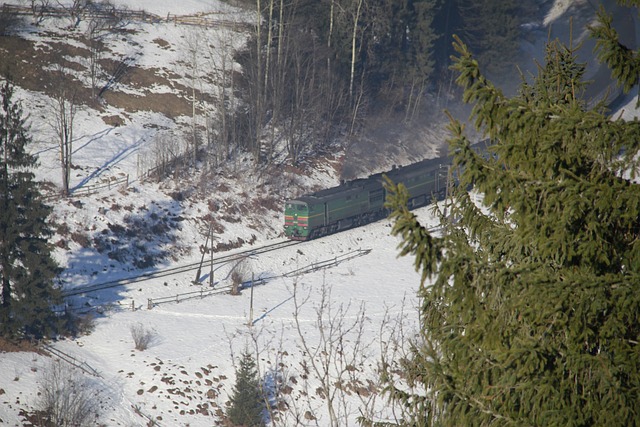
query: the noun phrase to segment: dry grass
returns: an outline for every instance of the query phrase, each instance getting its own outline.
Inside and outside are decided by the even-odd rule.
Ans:
[[[19,341],[9,340],[3,337],[0,337],[0,353],[21,352],[34,352],[40,354],[45,354],[36,344],[30,341],[24,340]]]
[[[41,92],[51,96],[57,85],[48,82],[56,81],[50,66],[59,63],[61,57],[88,58],[89,50],[81,47],[69,45],[66,41],[87,42],[82,36],[71,33],[63,37],[59,34],[48,34],[54,41],[36,43],[16,36],[8,36],[0,37],[0,55],[3,59],[4,68],[10,72],[16,84],[24,89]],[[167,69],[149,69],[137,68],[134,63],[127,71],[120,83],[141,91],[141,95],[123,93],[116,88],[105,92],[102,97],[109,105],[123,110],[128,113],[143,111],[153,111],[161,113],[171,118],[192,113],[189,98],[192,92],[177,82],[179,76]],[[78,81],[72,81],[78,102],[100,111],[102,107],[92,96],[90,88],[85,87]],[[118,62],[110,59],[102,59],[99,64],[106,72],[118,66]],[[155,86],[166,86],[172,88],[173,93],[149,93],[147,89]],[[105,123],[117,126],[124,124],[124,119],[111,115],[104,118]],[[64,66],[79,72],[87,70],[77,62],[65,61]]]
[[[142,324],[138,323],[137,324],[131,325],[130,329],[132,337],[134,341],[135,349],[139,351],[143,351],[147,349],[154,341],[156,339],[156,335],[155,331],[145,328]]]

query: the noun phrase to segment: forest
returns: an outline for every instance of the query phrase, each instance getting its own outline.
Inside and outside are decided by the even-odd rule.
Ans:
[[[468,41],[482,69],[493,77],[512,70],[520,54],[520,43],[525,34],[524,25],[541,11],[535,1],[461,0],[442,1],[432,0],[256,0],[259,21],[246,48],[236,58],[243,68],[240,94],[246,113],[227,117],[223,138],[246,141],[246,148],[262,161],[269,163],[279,139],[286,140],[288,157],[295,164],[310,153],[317,151],[340,135],[355,136],[373,119],[391,116],[404,123],[414,123],[427,106],[423,104],[427,93],[438,95],[455,90],[450,65],[452,35],[457,34]]]

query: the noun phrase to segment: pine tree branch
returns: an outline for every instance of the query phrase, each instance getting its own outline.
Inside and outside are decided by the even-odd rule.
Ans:
[[[618,33],[612,26],[613,17],[605,12],[604,6],[601,5],[598,14],[599,24],[588,27],[592,36],[597,39],[595,50],[600,61],[606,63],[612,71],[612,76],[622,85],[624,93],[628,93],[632,88],[638,85],[640,73],[640,61],[636,53],[631,49],[621,43]],[[636,106],[640,105],[640,97],[637,102]]]
[[[405,186],[401,184],[396,185],[384,174],[384,186],[387,192],[387,198],[384,206],[391,211],[389,217],[394,223],[391,233],[393,235],[400,235],[403,241],[397,246],[401,249],[400,256],[404,256],[410,254],[415,256],[414,264],[416,271],[422,271],[421,282],[422,286],[427,278],[436,273],[438,264],[442,255],[442,248],[438,239],[432,237],[426,228],[420,224],[415,215],[409,211],[407,206],[408,200],[408,192]]]

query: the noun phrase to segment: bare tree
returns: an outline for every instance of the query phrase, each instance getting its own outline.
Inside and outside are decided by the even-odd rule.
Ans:
[[[76,97],[76,90],[73,82],[64,65],[58,65],[55,71],[55,78],[54,82],[55,86],[52,104],[52,116],[50,121],[50,125],[54,131],[58,141],[60,162],[62,174],[62,181],[63,193],[65,196],[69,194],[70,178],[70,173],[72,165],[73,139],[74,121],[77,110]]]
[[[256,86],[252,97],[255,103],[254,108],[252,129],[254,134],[253,151],[256,162],[259,162],[260,158],[263,121],[265,116],[266,106],[264,83],[264,68],[262,51],[263,47],[262,32],[263,19],[262,16],[263,10],[261,4],[261,0],[256,0],[256,5],[257,17],[255,39],[256,39],[255,60],[256,68],[254,81]]]
[[[101,59],[105,48],[104,39],[107,34],[117,28],[121,27],[125,21],[121,18],[121,14],[109,0],[104,0],[100,2],[92,2],[87,5],[91,12],[88,17],[86,33],[87,43],[89,50],[88,67],[92,92],[92,96],[95,97],[98,88],[102,70],[99,65]]]
[[[384,318],[380,325],[378,339],[380,359],[378,370],[379,376],[376,382],[377,393],[373,394],[362,400],[362,413],[358,420],[362,426],[369,427],[391,425],[402,425],[406,414],[406,409],[398,405],[390,404],[382,391],[389,382],[390,375],[395,377],[398,381],[404,381],[402,363],[409,355],[409,342],[417,342],[418,331],[411,319],[418,319],[419,312],[415,312],[412,317],[406,310],[408,303],[405,299],[400,306],[400,310],[392,315],[391,310],[387,308]],[[378,404],[381,399],[385,400],[382,404]],[[409,327],[410,322],[413,326]]]
[[[206,51],[203,45],[206,39],[199,28],[189,28],[187,33],[183,35],[184,45],[184,55],[185,59],[183,62],[185,69],[185,73],[188,77],[191,94],[192,113],[191,124],[191,136],[185,140],[187,144],[186,153],[190,154],[194,165],[196,164],[200,138],[198,131],[198,112],[202,110],[200,96],[203,91],[204,65],[203,67],[202,51]]]
[[[102,56],[104,45],[100,37],[98,28],[99,24],[97,20],[92,20],[89,24],[87,30],[87,35],[89,51],[89,66],[88,66],[91,90],[92,92],[92,97],[96,97],[96,90],[98,89],[99,73],[100,71],[99,62]]]
[[[375,327],[373,319],[366,315],[364,304],[338,303],[325,282],[320,290],[304,289],[304,285],[294,284],[290,298],[294,305],[292,323],[277,326],[260,322],[250,324],[247,329],[237,329],[228,337],[231,356],[234,360],[235,341],[242,340],[243,349],[251,343],[263,385],[265,403],[270,415],[270,425],[283,427],[292,425],[341,426],[356,425],[356,421],[368,426],[381,425],[390,420],[401,421],[401,408],[391,408],[381,393],[383,385],[380,367],[384,362],[391,366],[404,354],[406,339],[405,325],[412,321],[403,311],[406,303],[402,304],[399,314],[396,307],[385,309]],[[291,326],[297,330],[297,337],[288,337],[286,332]],[[378,328],[378,336],[367,333],[372,328]]]
[[[19,25],[22,19],[18,14],[8,8],[6,4],[2,4],[0,7],[0,36],[10,34],[13,30],[13,29]]]
[[[365,341],[364,332],[366,327],[365,306],[361,303],[354,312],[350,303],[335,306],[332,302],[330,287],[323,283],[320,300],[315,309],[316,322],[315,326],[319,335],[315,342],[304,332],[301,324],[303,307],[309,300],[309,295],[301,297],[298,293],[297,285],[294,285],[294,319],[301,346],[306,356],[300,364],[307,376],[312,375],[319,385],[314,392],[324,400],[329,419],[328,425],[334,427],[348,425],[348,419],[358,413],[358,409],[352,405],[346,397],[351,394],[363,379],[363,371],[369,356],[367,349],[373,344]]]
[[[39,396],[35,406],[38,414],[50,425],[65,427],[80,427],[96,425],[100,410],[100,388],[89,379],[81,375],[79,371],[60,361],[52,361],[50,365],[44,370],[39,383]]]
[[[34,25],[39,25],[44,19],[45,13],[49,8],[51,4],[51,0],[30,0],[30,6],[31,10],[34,20]]]
[[[69,14],[72,20],[74,28],[77,27],[81,21],[82,14],[88,5],[92,0],[72,0],[70,4],[65,2],[64,3],[59,0],[56,0],[59,6],[66,10]]]
[[[229,159],[238,144],[236,130],[236,113],[237,101],[234,94],[233,61],[233,43],[231,31],[216,32],[216,33],[206,46],[208,53],[207,57],[208,61],[207,67],[211,70],[213,80],[218,82],[216,95],[214,94],[216,107],[214,111],[215,116],[207,119],[207,139],[210,164],[216,166]]]
[[[155,137],[147,152],[139,157],[139,176],[146,177],[153,177],[159,181],[166,176],[170,170],[177,170],[179,166],[179,162],[181,158],[180,136],[170,131],[160,131]]]

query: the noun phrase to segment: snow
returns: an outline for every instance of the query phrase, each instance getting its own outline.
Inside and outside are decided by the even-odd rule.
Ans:
[[[544,25],[547,26],[551,24],[568,11],[569,11],[571,7],[579,6],[588,2],[585,0],[557,0],[553,2],[553,3],[543,22]]]
[[[194,284],[195,271],[159,277],[74,297],[73,309],[93,312],[95,328],[90,334],[51,343],[54,348],[69,355],[97,376],[81,373],[92,380],[102,409],[99,422],[107,426],[145,425],[151,419],[161,426],[212,426],[219,419],[215,409],[223,409],[234,384],[234,367],[245,348],[255,353],[262,376],[276,372],[294,389],[286,398],[289,407],[273,425],[329,425],[327,403],[316,391],[320,380],[312,373],[306,381],[302,364],[309,363],[309,352],[302,349],[305,342],[311,353],[323,348],[322,334],[341,322],[346,352],[357,345],[359,349],[353,360],[359,382],[377,381],[376,367],[381,354],[393,351],[392,334],[403,333],[406,338],[416,331],[419,277],[410,258],[398,258],[398,238],[390,236],[390,223],[386,220],[336,235],[247,258],[245,269],[266,280],[252,289],[245,287],[237,297],[226,293],[184,300],[177,295],[209,289],[208,267],[203,268],[200,284]],[[243,192],[253,192],[262,182],[240,164],[236,173],[216,177],[220,189],[224,184],[231,190],[197,194],[186,202],[178,202],[167,195],[184,189],[185,182],[169,181],[158,184],[140,181],[139,173],[153,153],[153,141],[164,132],[180,133],[179,124],[190,123],[188,116],[172,120],[151,110],[126,114],[126,122],[117,128],[105,124],[101,117],[123,113],[108,106],[102,114],[87,108],[77,112],[71,188],[76,191],[128,176],[128,188],[116,187],[55,204],[55,218],[93,239],[115,224],[154,223],[153,218],[165,219],[176,226],[160,236],[129,241],[153,254],[172,252],[163,263],[140,271],[131,264],[130,247],[117,247],[125,262],[119,262],[67,238],[68,249],[56,248],[55,256],[66,269],[59,279],[66,290],[135,276],[141,272],[154,273],[199,262],[205,233],[203,216],[210,213],[209,202],[232,206],[244,203]],[[134,58],[137,66],[176,71],[193,34],[207,40],[222,40],[219,28],[194,29],[168,23],[133,24],[137,29],[122,43],[110,41],[111,55]],[[38,387],[52,360],[47,356],[27,352],[0,354],[0,425],[21,426],[20,409],[31,409],[37,402]],[[17,94],[30,114],[35,141],[34,150],[42,161],[37,176],[60,185],[56,143],[44,120],[50,101],[45,95],[18,89]],[[219,218],[224,231],[216,236],[215,244],[255,238],[255,243],[214,255],[220,257],[283,240],[281,212],[268,211],[262,214],[258,225]],[[115,0],[117,4],[163,16],[212,13],[247,22],[250,18],[247,13],[218,0]],[[341,425],[354,425],[365,403],[372,405],[375,417],[390,418],[385,400],[349,393],[339,411]],[[337,184],[338,178],[329,166],[310,177],[295,177],[324,188]],[[215,265],[214,289],[227,287],[236,261]],[[154,339],[145,351],[135,350],[131,329],[136,324],[151,332]],[[425,225],[437,225],[429,207],[415,211]],[[202,49],[202,61],[210,60],[217,50]],[[182,299],[149,307],[148,301],[162,299]],[[229,42],[237,48],[245,39],[237,34]],[[291,273],[315,265],[326,267],[299,274]],[[170,42],[169,49],[152,42],[160,38]],[[348,327],[362,324],[362,335],[355,330]],[[308,410],[318,419],[303,418]],[[334,370],[340,365],[335,359],[330,364]],[[171,91],[165,85],[153,91]],[[43,25],[56,25],[51,19]]]
[[[344,322],[345,349],[357,344],[361,348],[351,361],[358,369],[349,384],[377,382],[376,365],[390,335],[401,323],[409,335],[416,325],[418,275],[409,258],[397,259],[398,239],[391,237],[389,221],[382,222],[318,240],[247,258],[245,270],[266,281],[235,296],[224,293],[149,306],[149,300],[172,299],[181,294],[209,290],[209,269],[205,266],[199,284],[194,284],[195,270],[71,297],[71,309],[96,316],[92,333],[50,344],[86,369],[78,372],[93,383],[101,409],[100,422],[108,426],[145,425],[151,419],[161,426],[212,426],[219,418],[215,409],[223,410],[234,385],[235,365],[241,352],[249,348],[257,357],[261,376],[277,374],[294,389],[286,397],[289,408],[274,425],[292,425],[308,411],[316,417],[316,425],[328,425],[326,401],[317,394],[318,380],[313,374],[305,381],[302,363],[310,358],[302,349],[302,336],[312,352],[322,348],[321,332],[329,330],[328,322]],[[89,239],[96,239],[118,224],[172,225],[163,236],[139,236],[120,243],[116,232],[108,234],[121,262],[67,237],[56,235],[56,257],[65,270],[58,278],[65,290],[113,281],[200,262],[206,231],[204,216],[211,213],[209,202],[230,206],[245,203],[243,196],[263,183],[241,161],[235,172],[217,176],[218,185],[230,188],[213,194],[199,193],[182,203],[167,196],[195,183],[169,180],[162,183],[142,182],[139,171],[147,169],[155,141],[162,133],[180,135],[180,125],[191,123],[189,117],[168,118],[151,110],[125,113],[106,104],[102,113],[84,107],[76,115],[71,188],[78,195],[94,186],[127,179],[128,187],[101,188],[97,193],[54,202],[54,219]],[[111,58],[131,57],[137,66],[185,75],[180,68],[193,37],[240,45],[245,38],[238,34],[223,39],[218,28],[195,28],[165,23],[131,23],[125,40],[107,40]],[[29,410],[37,405],[39,386],[57,358],[25,352],[0,354],[0,425],[17,426],[24,422],[19,410]],[[37,177],[61,185],[55,138],[47,120],[52,101],[44,95],[16,87],[16,95],[30,115],[34,144],[32,149],[41,159]],[[225,256],[283,240],[281,212],[265,211],[256,224],[217,217],[224,231],[215,235],[215,244],[242,240],[255,242],[214,256]],[[250,20],[246,12],[219,1],[135,1],[115,2],[162,16],[213,13],[225,19]],[[338,177],[328,164],[309,177],[284,175],[280,179],[314,183],[318,187],[337,185]],[[352,395],[340,411],[341,425],[354,425],[367,398]],[[165,257],[163,263],[139,270],[132,264],[134,257],[131,245]],[[214,265],[215,289],[229,286],[236,261]],[[154,339],[145,351],[136,351],[131,329],[135,324],[152,333]],[[66,26],[70,23],[47,18],[40,28],[30,28],[28,37],[42,41],[42,30]],[[122,114],[126,122],[117,128],[106,124],[102,118]],[[200,49],[202,63],[213,60],[219,49]],[[144,88],[154,92],[171,92],[170,86]],[[346,332],[348,327],[361,324],[364,333]],[[428,222],[433,222],[427,207],[418,212]],[[378,398],[375,411],[383,411],[387,403]],[[169,42],[168,48],[153,41],[160,38]],[[323,294],[328,305],[320,308]],[[314,270],[291,274],[298,270]]]
[[[218,0],[182,0],[178,3],[170,0],[111,0],[110,2],[119,7],[124,7],[134,11],[143,11],[162,16],[169,14],[174,15],[188,15],[218,13],[222,13],[237,12],[237,9],[231,6],[226,2]],[[56,3],[66,6],[73,4],[73,0],[57,0]],[[10,1],[5,3],[14,3]]]

